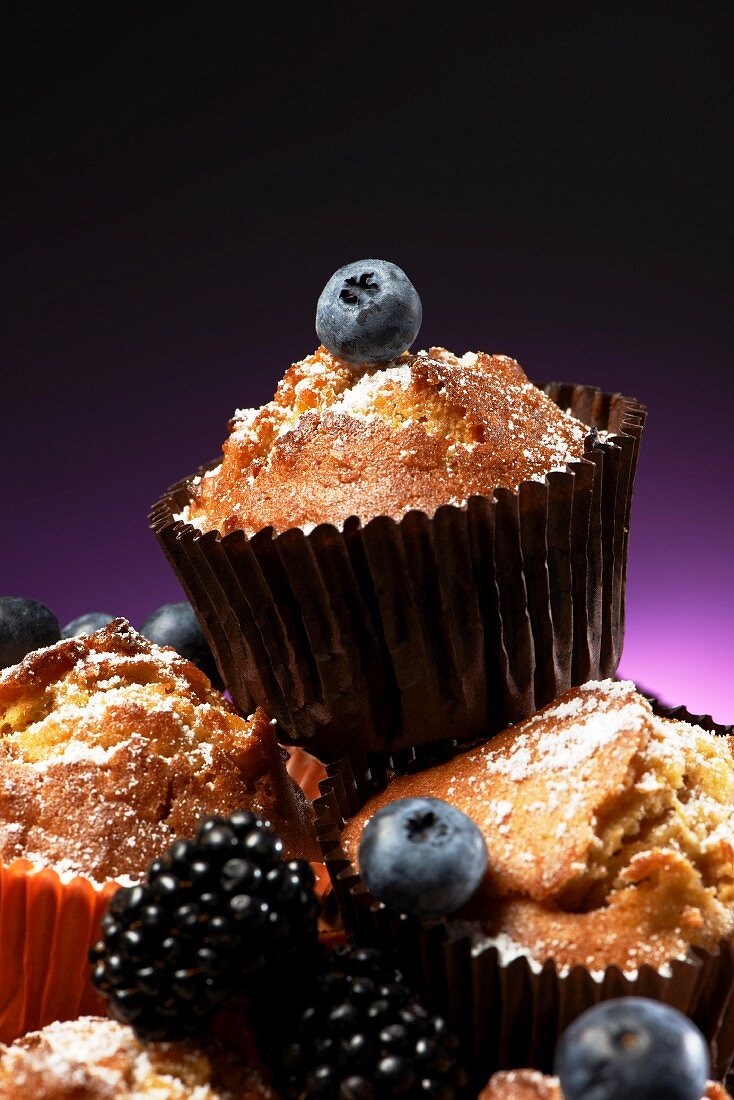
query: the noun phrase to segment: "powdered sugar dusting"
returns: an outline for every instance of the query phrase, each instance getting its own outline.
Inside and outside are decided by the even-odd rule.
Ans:
[[[534,754],[535,743],[532,732],[519,735],[509,752],[505,754],[488,754],[485,763],[487,770],[497,775],[506,775],[520,782],[537,773],[578,770],[579,781],[583,779],[585,765],[606,746],[613,744],[617,739],[621,729],[630,728],[650,711],[648,706],[632,702],[612,711],[595,710],[591,716],[565,727],[562,731],[544,733],[541,753]],[[550,713],[546,718],[558,717]]]
[[[0,689],[0,856],[6,863],[23,857],[39,867],[54,867],[65,884],[78,874],[97,884],[110,880],[130,882],[178,836],[193,833],[202,815],[250,808],[272,819],[293,852],[291,824],[279,813],[274,791],[281,790],[290,810],[291,791],[272,730],[262,717],[246,723],[210,685],[205,676],[171,649],[152,645],[119,620],[88,638],[67,640],[50,650],[37,651],[7,673]],[[304,825],[294,803],[293,831]],[[310,848],[310,838],[303,836],[304,851]]]
[[[409,363],[399,365],[390,365],[371,374],[364,374],[353,387],[342,392],[338,400],[331,406],[334,413],[345,412],[352,416],[368,417],[375,414],[375,401],[378,396],[389,392],[396,386],[407,391],[413,382]]]
[[[258,410],[237,410],[224,446],[222,468],[215,476],[192,485],[192,500],[175,518],[203,529],[255,531],[271,524],[277,531],[298,526],[308,531],[321,522],[341,524],[352,513],[365,521],[381,513],[400,519],[412,508],[432,513],[448,501],[464,504],[470,495],[490,495],[498,487],[515,489],[524,481],[541,482],[551,472],[565,469],[569,462],[583,458],[588,427],[567,414],[529,381],[517,363],[508,357],[469,351],[460,357],[443,348],[433,347],[377,367],[349,365],[322,349],[288,369],[272,401]]]
[[[43,1091],[43,1095],[79,1095],[91,1100],[109,1100],[113,1097],[125,1097],[131,1100],[274,1100],[274,1095],[252,1066],[219,1049],[215,1044],[198,1045],[192,1042],[141,1044],[130,1029],[110,1020],[93,1017],[83,1017],[74,1021],[50,1024],[40,1032],[23,1037],[0,1055],[0,1081],[13,1081],[13,1095],[31,1098]]]

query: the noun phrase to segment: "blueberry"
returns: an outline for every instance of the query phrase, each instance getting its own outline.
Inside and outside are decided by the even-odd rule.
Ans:
[[[387,261],[369,259],[351,263],[339,269],[326,284],[318,301],[316,317],[316,332],[321,343],[330,351],[350,363],[371,364],[394,359],[409,348],[417,336],[422,320],[422,305],[416,290],[400,268]]]
[[[59,641],[61,636],[58,620],[46,606],[38,601],[19,597],[0,597],[0,669],[18,663],[31,651],[51,645]]]
[[[187,601],[162,605],[144,622],[139,632],[150,641],[162,646],[171,646],[182,656],[191,662],[208,676],[213,686],[219,688],[223,686],[211,651],[191,606]]]
[[[462,906],[473,894],[484,876],[488,860],[484,838],[476,824],[464,813],[438,798],[405,798],[394,801],[376,812],[363,829],[359,847],[359,865],[361,874],[369,891],[392,908],[422,916],[448,915]]]
[[[103,628],[113,621],[113,616],[102,612],[89,612],[72,620],[63,627],[61,634],[62,638],[68,639],[74,637],[86,636],[95,632]]]
[[[604,1002],[586,1011],[564,1033],[557,1048],[554,1070],[559,1078],[564,1100],[701,1100],[710,1070],[708,1050],[702,1034],[683,1014],[661,1003],[644,998],[629,997]]]

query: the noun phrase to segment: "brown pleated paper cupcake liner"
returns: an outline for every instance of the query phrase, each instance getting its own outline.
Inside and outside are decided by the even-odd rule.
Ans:
[[[432,742],[481,737],[527,716],[575,684],[615,673],[623,641],[626,558],[631,497],[645,411],[635,400],[589,387],[549,383],[544,389],[557,404],[608,436],[600,443],[591,435],[585,457],[539,481],[469,499],[465,506],[442,506],[432,517],[414,510],[398,521],[383,515],[363,524],[354,516],[341,528],[323,523],[307,534],[298,527],[276,535],[271,527],[254,534],[205,532],[176,518],[190,501],[190,477],[178,483],[153,507],[150,523],[198,616],[226,685],[239,709],[250,714],[257,703],[279,724],[282,738],[332,758],[354,750],[386,754]]]
[[[673,960],[664,968],[643,967],[627,975],[615,966],[596,973],[579,966],[561,970],[551,960],[540,966],[523,954],[503,960],[501,952],[464,921],[450,919],[427,921],[392,911],[371,896],[341,846],[342,827],[386,781],[388,769],[383,760],[371,771],[367,759],[360,763],[346,757],[328,767],[329,778],[321,785],[322,796],[317,803],[317,831],[347,932],[357,943],[378,947],[387,952],[416,990],[447,1019],[462,1043],[464,1056],[480,1087],[495,1070],[531,1067],[551,1073],[555,1046],[564,1029],[586,1009],[603,1000],[621,996],[646,996],[670,1005],[688,1015],[702,1031],[710,1047],[713,1075],[722,1079],[731,1064],[734,1053],[734,943],[725,940],[711,953],[694,947],[687,960]],[[683,708],[665,708],[652,700],[657,713],[696,723],[718,734],[733,735],[734,727],[719,726],[707,716],[693,716]],[[421,765],[403,761],[390,761],[390,770],[416,771]],[[447,750],[442,755],[443,760],[453,754]]]

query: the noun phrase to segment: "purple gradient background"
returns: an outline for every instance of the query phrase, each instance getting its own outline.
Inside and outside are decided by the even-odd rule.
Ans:
[[[634,505],[629,570],[627,636],[621,671],[670,701],[734,722],[734,521],[730,467],[732,380],[727,313],[732,242],[722,103],[728,99],[726,15],[713,5],[703,18],[669,3],[626,24],[517,7],[501,16],[479,10],[438,21],[412,1],[387,16],[339,6],[277,3],[227,17],[180,11],[174,26],[113,7],[29,5],[11,19],[13,96],[5,140],[5,255],[0,590],[42,599],[65,621],[88,609],[125,614],[135,623],[181,592],[145,523],[149,504],[172,482],[217,453],[232,409],[268,400],[285,365],[314,348],[313,315],[319,290],[337,265],[363,255],[385,256],[404,266],[422,294],[425,320],[418,343],[508,352],[534,377],[582,381],[636,395],[650,407]]]

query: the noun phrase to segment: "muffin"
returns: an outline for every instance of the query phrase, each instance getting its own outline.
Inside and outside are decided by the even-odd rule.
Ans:
[[[0,910],[0,1040],[9,1041],[30,1028],[99,1006],[87,978],[86,950],[95,939],[107,899],[118,884],[131,884],[175,836],[192,834],[202,816],[248,808],[270,819],[293,857],[318,859],[311,806],[289,777],[271,725],[261,713],[248,721],[239,717],[226,699],[212,689],[205,675],[171,649],[153,646],[121,619],[102,630],[33,653],[0,675],[0,841],[2,906]]]
[[[484,882],[460,917],[476,923],[482,933],[526,954],[540,965],[552,958],[558,966],[633,971],[645,964],[658,967],[675,958],[685,958],[691,945],[714,951],[721,940],[734,937],[734,762],[729,741],[685,723],[657,717],[631,682],[605,682],[582,685],[533,717],[480,746],[417,774],[397,777],[346,824],[341,838],[345,855],[357,866],[357,849],[363,826],[382,805],[403,797],[436,797],[455,805],[475,821],[484,835],[490,860]]]
[[[563,1095],[557,1078],[544,1075],[535,1070],[521,1069],[510,1071],[503,1071],[493,1075],[486,1087],[480,1094],[478,1100],[563,1100]],[[702,1100],[731,1100],[730,1095],[723,1086],[715,1082],[709,1082]]]
[[[434,992],[443,1010],[458,1013],[464,1025],[456,1027],[481,1055],[490,1052],[496,1068],[528,1065],[549,1069],[552,1043],[565,1025],[594,1001],[635,992],[666,1001],[690,1015],[715,1046],[714,1063],[725,1068],[734,1050],[734,1036],[720,1024],[730,1000],[734,936],[734,765],[730,740],[681,719],[660,718],[630,682],[607,681],[584,684],[534,716],[489,741],[425,770],[397,776],[373,796],[356,784],[347,764],[330,768],[334,783],[321,808],[319,832],[347,923],[360,939],[392,945],[411,974]],[[488,851],[488,871],[469,903],[447,920],[421,923],[371,900],[360,881],[357,851],[363,827],[378,809],[397,798],[438,797],[464,811],[482,831]]]
[[[348,362],[322,347],[286,371],[273,401],[259,409],[236,411],[220,462],[175,486],[155,505],[150,523],[200,618],[229,690],[241,710],[261,705],[290,741],[322,755],[362,750],[383,755],[431,742],[482,736],[529,715],[572,685],[615,672],[623,636],[626,547],[631,494],[644,412],[635,401],[588,387],[531,384],[515,359],[481,352],[457,356],[439,347],[375,364]]]
[[[141,1045],[131,1030],[111,1020],[86,1016],[71,1022],[53,1023],[0,1049],[0,1100],[143,1100],[234,1100],[276,1100],[276,1096],[253,1064],[212,1044],[201,1046],[188,1042]]]

